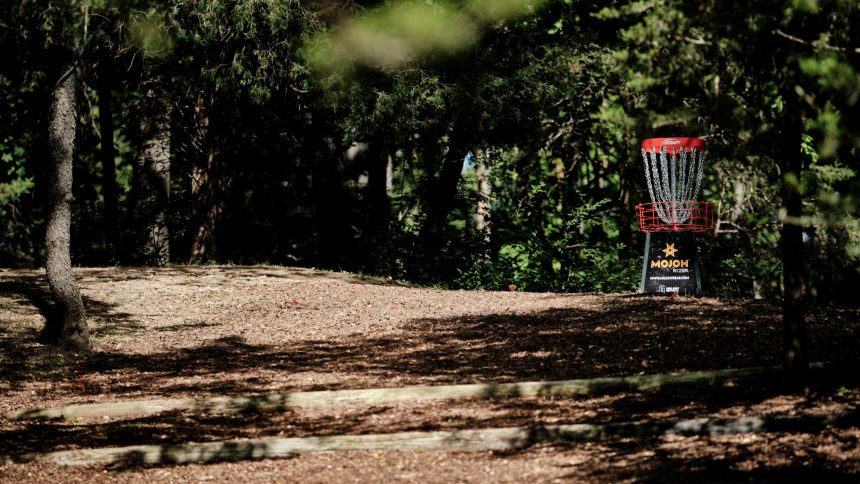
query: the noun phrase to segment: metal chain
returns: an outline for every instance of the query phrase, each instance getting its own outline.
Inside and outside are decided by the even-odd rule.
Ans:
[[[654,202],[657,213],[661,220],[666,221],[667,217],[665,210],[665,206],[664,202],[666,201],[665,191],[661,185],[658,160],[658,155],[653,147],[650,152],[643,151],[643,155],[646,155],[646,173],[648,173],[649,184],[653,179],[653,185],[649,185],[649,191]],[[650,167],[648,163],[647,155],[650,155]]]
[[[693,147],[689,152],[681,146],[680,149],[661,147],[658,151],[655,147],[649,150],[643,149],[642,154],[648,190],[658,216],[666,224],[681,224],[687,222],[693,214],[689,207],[680,208],[677,202],[695,201],[700,194],[703,176],[704,153]]]
[[[679,201],[687,201],[691,190],[691,183],[692,177],[688,175],[688,152],[682,146],[680,156],[680,162],[679,166],[680,170],[680,178],[679,182],[680,186],[680,192]],[[684,223],[690,218],[690,212],[688,209],[684,209],[678,212],[679,222],[677,223]]]
[[[703,175],[704,156],[704,152],[696,152],[694,147],[693,152],[694,159],[696,154],[698,154],[698,165],[697,169],[695,187],[691,200],[697,200],[700,193],[701,186]]]
[[[661,177],[663,197],[662,202],[672,202],[671,184],[669,182],[669,171],[668,164],[669,158],[666,147],[661,147],[660,152],[660,167],[662,170]],[[665,223],[671,223],[671,217],[667,216],[663,217]],[[665,213],[665,207],[664,208],[664,215]]]
[[[680,191],[681,199],[686,200],[689,190],[689,186],[687,173],[688,167],[688,154],[686,150],[682,149],[680,154],[679,173],[679,184],[681,188]]]
[[[646,149],[642,149],[642,154],[644,165],[644,169],[646,177],[647,185],[648,190],[651,197],[652,201],[656,201],[655,196],[654,189],[652,183],[651,173],[649,161],[649,153]]]

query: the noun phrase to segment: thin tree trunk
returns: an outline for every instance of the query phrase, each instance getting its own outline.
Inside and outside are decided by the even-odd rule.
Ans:
[[[108,60],[103,59],[99,66],[99,80],[98,84],[100,143],[99,157],[102,165],[102,191],[104,206],[104,236],[109,262],[116,262],[119,242],[118,213],[118,189],[116,179],[115,150],[113,137],[114,129],[112,105],[111,80],[111,66]]]
[[[781,238],[784,287],[783,310],[784,339],[783,346],[783,359],[786,370],[802,374],[809,368],[809,340],[805,320],[805,307],[804,300],[806,288],[803,237],[803,231],[799,221],[802,214],[802,197],[799,187],[802,168],[801,152],[799,146],[801,135],[801,120],[792,115],[794,108],[786,105],[786,112],[793,118],[787,121],[787,126],[782,134],[783,145],[782,162],[783,170],[782,193],[783,204],[787,216],[783,223]]]
[[[476,176],[479,193],[479,198],[476,209],[476,229],[487,239],[489,239],[490,233],[490,209],[491,185],[489,177],[489,149],[486,147],[478,150],[475,154],[476,168]]]
[[[137,171],[135,179],[137,187],[136,212],[141,221],[143,239],[142,252],[147,262],[159,265],[167,264],[170,260],[169,243],[169,233],[167,223],[167,206],[170,195],[170,162],[171,146],[169,105],[162,92],[160,79],[154,77],[143,82],[141,88],[142,92],[140,126],[142,141],[142,149],[137,161]]]
[[[440,175],[434,184],[428,197],[427,217],[422,228],[422,237],[425,241],[440,242],[450,212],[453,207],[457,192],[457,187],[461,176],[466,149],[459,144],[452,143],[444,160]],[[431,248],[436,244],[431,244]]]
[[[633,243],[633,233],[631,227],[633,220],[634,206],[633,201],[632,188],[634,185],[633,177],[636,172],[634,167],[639,166],[637,162],[639,153],[632,147],[632,140],[629,132],[625,132],[624,138],[625,150],[625,156],[621,159],[619,168],[620,178],[619,188],[620,192],[619,197],[619,239],[625,245],[625,249],[628,253],[632,253]],[[649,200],[642,200],[643,203]]]
[[[57,318],[49,318],[42,335],[45,340],[57,343],[66,348],[85,351],[90,348],[89,333],[85,312],[79,288],[72,272],[70,246],[73,159],[78,118],[78,76],[76,64],[67,62],[61,72],[61,77],[54,91],[50,108],[48,141],[51,165],[51,186],[49,194],[49,211],[46,234],[46,271],[48,282],[56,302],[58,311]]]
[[[367,197],[369,217],[369,239],[380,242],[387,238],[388,226],[391,215],[391,206],[389,196],[389,170],[391,166],[391,157],[386,144],[382,136],[370,142],[367,153],[368,173]]]
[[[313,184],[316,195],[315,211],[318,239],[318,259],[321,265],[328,268],[341,269],[348,263],[353,262],[353,237],[350,224],[350,201],[346,191],[343,158],[343,152],[337,145],[333,137],[317,132],[317,142],[310,149],[309,156],[315,157],[315,168],[313,174]]]

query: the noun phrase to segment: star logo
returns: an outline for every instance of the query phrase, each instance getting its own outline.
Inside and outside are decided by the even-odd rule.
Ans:
[[[667,243],[665,248],[661,250],[663,251],[666,257],[675,257],[676,253],[677,253],[678,249],[676,248],[674,243],[668,244],[670,243]]]

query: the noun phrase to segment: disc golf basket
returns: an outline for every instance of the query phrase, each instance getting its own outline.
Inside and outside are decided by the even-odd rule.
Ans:
[[[696,201],[700,193],[704,162],[704,140],[697,138],[654,138],[645,140],[642,144],[642,153],[647,185],[652,202],[638,204],[636,208],[640,231],[648,232],[661,231],[679,231],[706,232],[712,228],[714,223],[714,213],[710,203]]]
[[[702,187],[703,169],[705,161],[704,139],[696,138],[651,138],[642,142],[642,155],[647,186],[651,202],[638,204],[636,208],[639,230],[646,233],[646,247],[640,292],[681,292],[697,294],[701,292],[701,278],[699,272],[698,254],[694,233],[711,231],[714,224],[714,212],[711,203],[698,200]]]

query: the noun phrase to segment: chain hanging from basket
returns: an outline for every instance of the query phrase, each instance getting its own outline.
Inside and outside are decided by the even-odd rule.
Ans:
[[[705,161],[703,140],[699,138],[655,138],[645,140],[642,144],[642,155],[647,187],[653,203],[637,205],[640,222],[640,229],[646,231],[678,230],[701,231],[709,230],[712,225],[713,213],[710,204],[703,202],[697,202],[702,187],[703,169]]]

